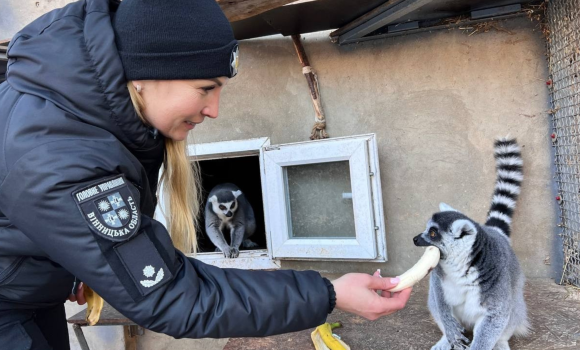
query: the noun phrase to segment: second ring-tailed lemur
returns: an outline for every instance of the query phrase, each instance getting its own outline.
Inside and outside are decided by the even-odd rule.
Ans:
[[[434,245],[441,250],[441,261],[431,274],[428,304],[431,313],[443,334],[439,342],[430,349],[435,350],[465,349],[476,350],[509,350],[508,340],[514,335],[523,336],[528,333],[529,325],[523,291],[524,278],[515,254],[511,247],[510,234],[511,221],[523,177],[521,151],[515,139],[500,139],[495,142],[495,154],[497,179],[491,205],[485,225],[481,225],[445,204],[440,203],[440,212],[434,214],[427,224],[426,230],[414,238],[415,245],[420,246]],[[463,334],[465,328],[473,330],[473,340],[468,348],[469,341]]]
[[[205,224],[206,232],[212,242],[219,251],[223,252],[226,258],[235,258],[239,256],[239,251],[240,245],[247,249],[258,246],[248,238],[254,234],[256,227],[256,223],[253,209],[241,191],[236,185],[229,183],[224,183],[216,186],[210,191],[205,208]],[[230,244],[227,243],[224,236],[224,229],[228,229],[231,237]]]

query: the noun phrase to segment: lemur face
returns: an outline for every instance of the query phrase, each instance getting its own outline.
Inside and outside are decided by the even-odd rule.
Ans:
[[[413,239],[415,246],[428,246],[433,245],[440,249],[442,254],[442,258],[457,251],[462,251],[470,249],[476,236],[477,228],[473,222],[469,218],[462,214],[447,206],[441,208],[443,211],[436,213],[432,217],[427,223],[425,231],[414,237]]]
[[[228,218],[232,217],[235,212],[237,208],[237,200],[232,201],[223,203],[217,202],[212,203],[214,212],[218,213],[219,212],[223,215]]]
[[[215,214],[219,216],[222,220],[226,221],[230,219],[235,213],[238,207],[237,197],[242,193],[239,191],[228,191],[225,193],[219,193],[213,196],[209,200],[212,204],[212,208]]]

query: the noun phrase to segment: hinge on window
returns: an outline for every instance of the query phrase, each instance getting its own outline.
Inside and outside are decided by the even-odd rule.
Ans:
[[[267,146],[266,148],[265,146],[265,151],[280,150],[280,147],[274,146]]]

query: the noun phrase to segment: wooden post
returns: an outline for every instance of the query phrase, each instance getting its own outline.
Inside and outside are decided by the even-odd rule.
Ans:
[[[79,343],[81,350],[90,350],[87,343],[86,339],[80,325],[78,324],[74,324],[73,327],[73,329]]]
[[[134,327],[132,326],[124,325],[123,328],[125,346],[125,350],[137,350],[137,340],[135,336],[136,335],[132,333],[131,327]]]
[[[309,88],[311,97],[315,112],[315,123],[312,129],[310,140],[328,138],[329,136],[325,130],[326,126],[326,119],[322,107],[317,76],[309,63],[308,58],[300,41],[300,35],[292,35],[292,39],[299,59],[303,67],[303,73],[307,81]]]

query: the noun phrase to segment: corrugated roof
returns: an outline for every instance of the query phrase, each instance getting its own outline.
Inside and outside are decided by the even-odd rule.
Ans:
[[[240,21],[232,22],[235,36],[239,40],[277,34],[288,35],[306,33],[340,28],[378,7],[387,3],[400,4],[410,0],[315,0],[317,1],[299,2],[279,7]],[[515,1],[505,0],[432,0],[419,8],[398,19],[397,24],[410,21],[440,19],[467,14],[474,10],[496,7],[519,3],[524,4],[534,2],[530,0]]]

